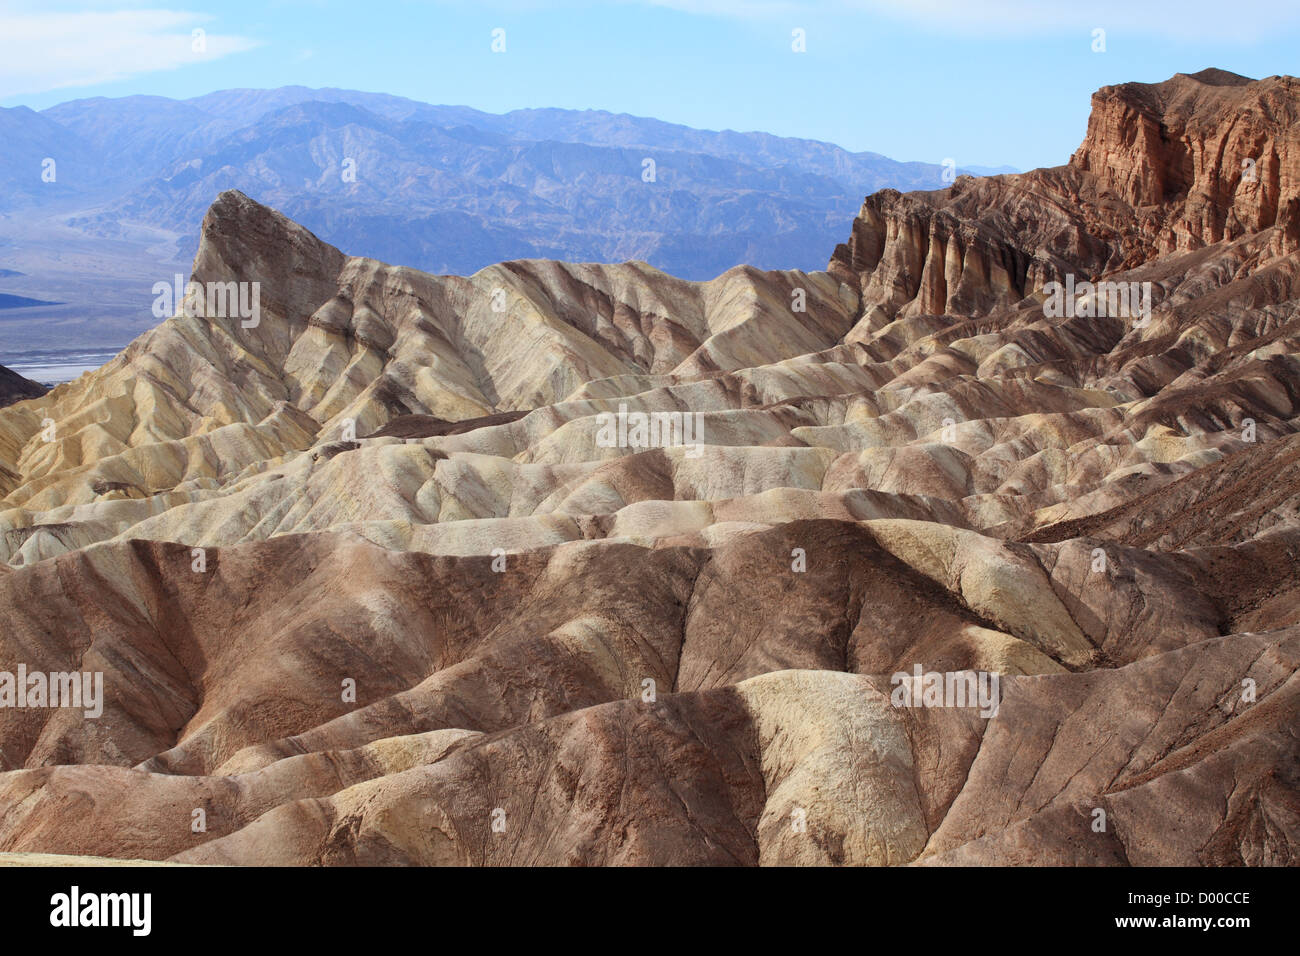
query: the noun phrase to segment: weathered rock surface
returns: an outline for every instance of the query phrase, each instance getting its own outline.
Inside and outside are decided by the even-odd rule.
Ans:
[[[1067,165],[920,193],[874,193],[823,273],[731,271],[708,283],[683,282],[642,264],[503,263],[469,277],[437,276],[346,255],[246,195],[222,193],[204,221],[194,281],[259,285],[258,319],[178,312],[96,373],[0,411],[0,671],[103,673],[103,710],[0,706],[0,862],[43,854],[234,864],[1075,864],[1294,865],[1300,840],[1300,241],[1300,81],[1208,72],[1099,91],[1085,141]],[[1150,314],[1113,314],[1085,291],[1064,315],[1044,308],[1048,281],[1150,283]],[[960,680],[997,673],[1001,701],[898,700],[899,675],[919,670]],[[618,413],[656,415],[684,441],[608,440]]]

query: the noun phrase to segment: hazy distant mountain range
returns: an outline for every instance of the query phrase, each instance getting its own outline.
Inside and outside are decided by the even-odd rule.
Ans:
[[[38,112],[23,107],[0,110],[0,268],[0,294],[22,297],[0,302],[0,360],[28,350],[119,346],[158,320],[150,312],[152,285],[190,267],[202,213],[220,192],[234,187],[286,213],[327,241],[359,254],[439,273],[469,274],[497,261],[537,257],[610,262],[638,259],[686,279],[707,279],[740,262],[766,268],[820,269],[865,195],[881,188],[924,189],[943,187],[943,165],[898,162],[874,153],[852,153],[830,144],[765,134],[703,131],[650,119],[592,111],[533,109],[495,115],[464,107],[434,106],[383,94],[290,87],[273,90],[228,90],[184,101],[145,96],[75,100]],[[57,304],[32,307],[24,298]]]

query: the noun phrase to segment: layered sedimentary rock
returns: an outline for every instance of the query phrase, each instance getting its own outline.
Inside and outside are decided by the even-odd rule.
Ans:
[[[848,242],[836,249],[831,270],[863,289],[865,326],[857,337],[876,331],[878,323],[901,316],[947,314],[978,317],[1020,301],[1068,272],[1091,278],[1145,264],[1155,258],[1264,233],[1269,257],[1300,250],[1300,81],[1288,76],[1255,81],[1217,69],[1156,84],[1129,83],[1096,92],[1086,138],[1066,166],[980,180],[960,176],[950,189],[902,194],[888,189],[867,197]]]
[[[1137,210],[1159,212],[1142,218],[1160,252],[1194,249],[1275,226],[1283,227],[1283,241],[1294,251],[1300,217],[1300,80],[1278,76],[1256,82],[1225,71],[1209,69],[1190,77],[1156,85],[1132,84],[1104,88],[1094,96],[1087,137],[1070,164],[1094,175],[1104,194],[1113,195]]]
[[[874,193],[823,273],[732,270],[707,283],[684,282],[640,264],[503,263],[469,277],[435,276],[343,254],[246,195],[222,193],[205,218],[189,301],[104,368],[0,412],[0,671],[103,674],[102,710],[0,707],[0,851],[207,863],[344,864],[1291,864],[1300,841],[1297,663],[1300,652],[1300,249],[1296,242],[1298,81],[1210,72],[1099,91],[1085,141],[1068,165],[921,193]],[[999,676],[995,707],[899,696],[900,674]],[[1144,289],[1149,309],[1114,312],[1102,284]],[[1064,312],[1050,303],[1050,282],[1070,289]]]

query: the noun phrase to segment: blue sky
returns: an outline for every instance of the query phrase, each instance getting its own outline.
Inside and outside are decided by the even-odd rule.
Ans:
[[[429,0],[196,0],[183,6],[123,1],[6,0],[0,3],[0,105],[39,108],[79,97],[154,94],[183,98],[230,87],[331,86],[397,94],[433,103],[461,104],[495,112],[524,107],[592,108],[646,115],[703,128],[753,130],[820,139],[905,160],[1030,167],[1063,163],[1083,137],[1091,92],[1099,86],[1131,80],[1154,81],[1214,66],[1258,77],[1300,70],[1300,3],[1263,0],[1057,3],[1028,0],[751,0],[615,0],[592,2]],[[492,30],[505,29],[505,52],[492,51]],[[1095,29],[1105,30],[1105,52],[1093,52]],[[205,30],[203,52],[193,51],[193,29]],[[806,52],[794,52],[794,30],[804,30]]]

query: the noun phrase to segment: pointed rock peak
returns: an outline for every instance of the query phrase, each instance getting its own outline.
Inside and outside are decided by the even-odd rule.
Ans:
[[[221,193],[206,213],[201,228],[200,242],[192,270],[192,280],[207,287],[238,282],[241,295],[245,284],[255,284],[260,307],[288,319],[308,316],[337,292],[337,278],[346,260],[344,254],[274,209],[261,204],[236,189]]]
[[[219,194],[204,216],[201,228],[200,244],[194,267],[195,278],[199,280],[201,268],[220,264],[231,270],[213,278],[239,278],[238,271],[249,266],[281,264],[286,257],[319,258],[336,272],[344,257],[342,253],[276,210],[257,202],[238,190],[228,190]]]

